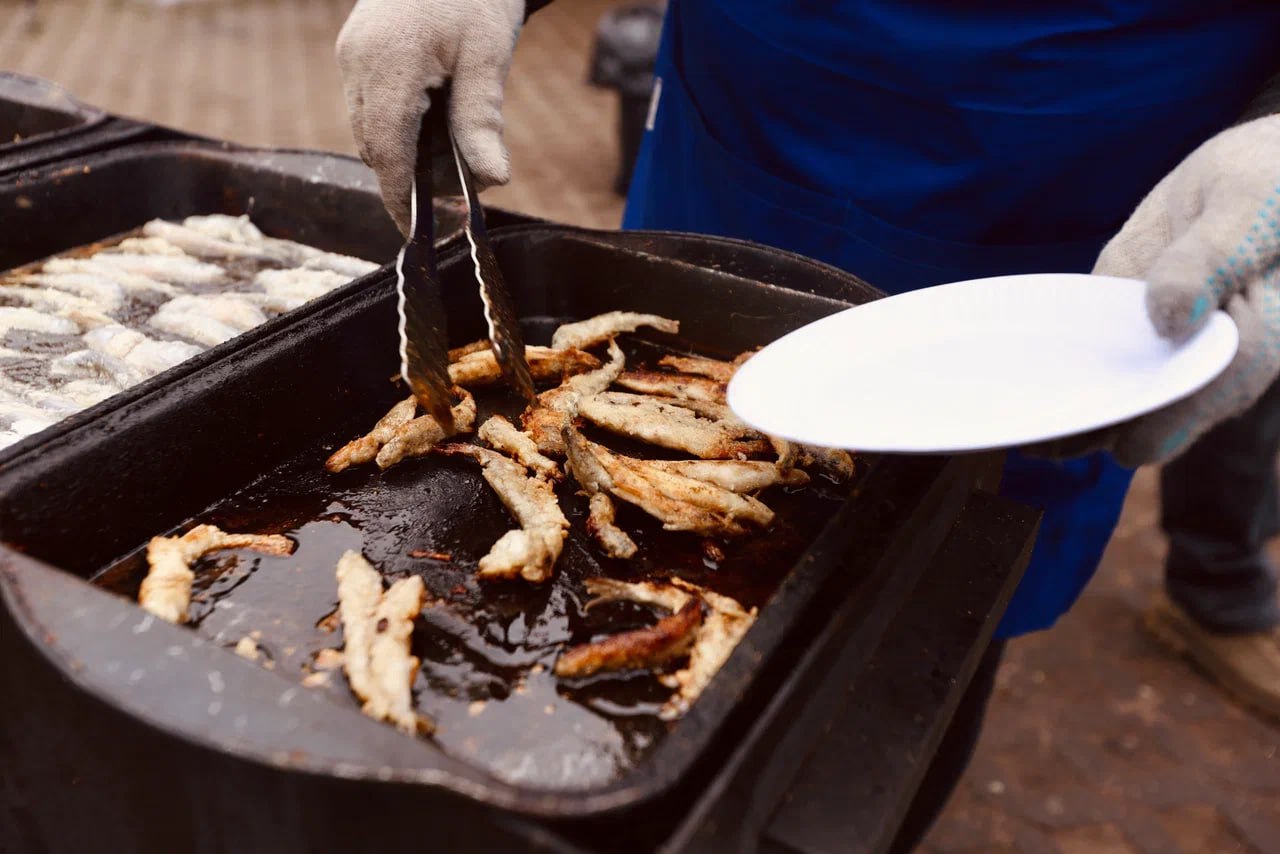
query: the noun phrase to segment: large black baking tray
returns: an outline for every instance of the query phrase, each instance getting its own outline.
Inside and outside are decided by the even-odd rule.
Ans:
[[[858,589],[861,613],[888,618],[910,587],[910,574],[942,539],[973,483],[961,477],[947,482],[945,461],[877,460],[787,571],[759,620],[692,710],[632,770],[614,782],[584,790],[529,789],[501,781],[423,740],[411,740],[212,645],[196,632],[156,622],[128,602],[80,582],[139,548],[148,539],[204,512],[308,448],[320,449],[360,432],[398,396],[387,380],[395,365],[393,280],[385,276],[343,296],[304,308],[288,323],[251,333],[236,351],[226,349],[178,381],[160,383],[48,441],[10,457],[0,469],[0,533],[10,550],[0,570],[11,643],[38,651],[64,679],[171,748],[176,741],[206,755],[328,778],[408,785],[439,808],[465,800],[555,818],[592,816],[648,804],[681,783],[763,686],[757,679],[766,671],[785,673],[806,616],[823,607],[823,591]],[[524,316],[578,317],[612,309],[655,311],[681,319],[686,340],[701,350],[728,354],[759,345],[818,317],[878,295],[854,277],[782,252],[728,240],[656,234],[604,235],[554,227],[530,226],[494,232],[494,245]],[[462,250],[441,264],[454,342],[478,338],[484,326],[467,254]]]
[[[394,259],[402,240],[382,205],[371,170],[352,157],[317,152],[245,149],[213,143],[185,141],[131,145],[61,161],[0,180],[0,271],[129,231],[154,218],[178,219],[196,213],[248,214],[265,233],[384,264]],[[92,417],[94,413],[146,394],[149,388],[197,370],[239,346],[243,336],[196,356],[171,370],[75,415],[0,452],[0,461]],[[440,200],[436,207],[439,246],[460,238],[464,213],[457,200]],[[343,292],[362,287],[367,276],[321,298],[324,303],[341,298]],[[288,320],[277,317],[250,335],[268,335]]]

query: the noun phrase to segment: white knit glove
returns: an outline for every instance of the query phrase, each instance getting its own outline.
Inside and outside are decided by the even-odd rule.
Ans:
[[[1195,150],[1149,193],[1120,231],[1102,250],[1093,273],[1146,280],[1148,313],[1159,334],[1173,341],[1182,341],[1204,326],[1215,309],[1224,308],[1239,327],[1239,352],[1223,374],[1193,396],[1121,425],[1029,449],[1035,455],[1068,456],[1088,450],[1107,449],[1125,466],[1169,461],[1215,425],[1248,410],[1280,372],[1280,116],[1267,116],[1224,131]]]
[[[425,91],[451,80],[450,119],[461,152],[481,186],[503,185],[509,178],[509,156],[502,139],[503,89],[525,10],[524,0],[358,0],[339,34],[336,51],[353,133],[361,157],[376,173],[385,205],[403,234],[410,228],[409,204],[421,118],[430,105]]]

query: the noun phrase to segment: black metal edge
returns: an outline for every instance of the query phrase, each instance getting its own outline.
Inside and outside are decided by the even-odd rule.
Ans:
[[[0,71],[0,100],[16,103],[66,115],[75,119],[75,123],[67,127],[27,137],[17,142],[0,142],[0,163],[6,157],[17,152],[30,151],[76,137],[108,121],[109,117],[105,111],[83,103],[58,84],[43,79],[6,71]]]
[[[1041,512],[983,490],[971,493],[952,529],[875,652],[865,672],[850,686],[843,704],[828,721],[819,747],[811,752],[783,801],[769,819],[765,835],[782,849],[815,852],[861,850],[888,851],[914,795],[1000,619],[1029,562]],[[863,760],[852,775],[844,760],[856,753]],[[907,709],[932,709],[929,715],[902,714]]]
[[[161,127],[122,118],[108,117],[104,122],[85,129],[81,133],[65,138],[55,139],[39,146],[12,151],[0,151],[0,181],[38,168],[52,165],[123,145],[177,139],[174,134]]]
[[[742,278],[744,273],[731,264],[721,264],[713,268],[698,264],[699,254],[676,244],[683,235],[679,232],[655,230],[638,230],[611,232],[577,229],[580,239],[598,242],[603,235],[605,245],[639,254],[657,256],[706,269],[712,272]],[[820,261],[784,249],[769,247],[771,254],[791,265],[808,268],[816,274],[845,285],[839,294],[823,293],[796,288],[780,269],[762,277],[758,274],[750,276],[751,280],[787,291],[798,291],[829,299],[840,299],[851,305],[860,304],[885,297],[886,293],[856,275]],[[716,236],[713,241],[724,246],[737,246],[747,249],[758,249],[760,245],[741,239]]]
[[[487,780],[484,801],[527,814],[554,817],[595,815],[630,808],[640,801],[653,799],[676,785],[686,768],[698,758],[686,750],[683,756],[677,754],[678,739],[668,737],[639,769],[650,772],[643,785],[632,783],[629,776],[607,786],[585,793],[557,790],[546,791],[509,786],[468,765],[466,777],[482,777]],[[700,700],[671,735],[682,731],[691,737],[695,730],[705,733],[714,730],[719,720],[735,706],[735,699],[720,689],[731,680],[743,691],[751,684],[765,648],[774,649],[780,643],[781,625],[770,631],[766,613],[782,613],[773,607],[781,602],[796,606],[813,595],[819,585],[806,585],[796,582],[794,587],[783,586]],[[384,276],[357,291],[338,294],[303,309],[278,323],[265,325],[221,347],[215,357],[180,371],[187,376],[208,371],[213,364],[236,358],[237,354],[273,337],[288,334],[290,328],[322,312],[336,312],[356,300],[372,302],[389,299],[390,279]],[[106,412],[92,412],[77,421],[76,431],[108,416],[119,424],[151,394],[162,394],[176,384],[174,376],[159,382],[148,382],[146,392],[132,395]],[[845,517],[840,513],[811,546],[799,565],[824,567],[830,549],[839,551],[848,531],[838,522]],[[535,229],[546,239],[568,236],[594,235],[594,242],[605,240],[607,233],[562,226],[522,226],[515,230]],[[26,449],[28,454],[58,446],[74,435],[69,428],[39,447]],[[357,774],[353,768],[352,775],[370,779],[388,779],[385,772]],[[662,748],[671,743],[665,755],[677,757],[659,765]],[[390,779],[413,779],[413,773],[401,770]],[[463,263],[461,248],[450,254],[455,263]],[[714,270],[722,278],[757,283]],[[21,457],[10,461],[11,465],[21,464]],[[62,571],[39,563],[54,573]],[[843,304],[832,299],[833,309]],[[679,263],[658,257],[663,263]],[[0,475],[7,466],[0,463]],[[237,369],[246,367],[242,359]],[[716,241],[720,238],[698,238]]]
[[[785,687],[773,694],[742,740],[756,749],[739,749],[675,833],[663,846],[664,850],[685,851],[746,850],[764,827],[773,806],[782,796],[817,739],[848,678],[862,670],[929,563],[933,559],[973,489],[985,486],[998,472],[998,455],[912,459],[915,466],[935,466],[938,473],[922,500],[910,512],[911,523],[876,558],[863,583],[871,587],[881,585],[879,595],[869,598],[831,596],[836,604],[786,678]]]

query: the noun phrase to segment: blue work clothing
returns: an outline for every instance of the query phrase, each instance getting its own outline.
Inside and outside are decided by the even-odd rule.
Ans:
[[[631,185],[624,226],[732,236],[791,250],[846,269],[891,294],[955,280],[1028,272],[1089,271],[1100,249],[1150,188],[1196,146],[1230,123],[1273,71],[1280,52],[1280,3],[1185,0],[1052,0],[1035,4],[938,0],[671,0],[657,63],[654,105]],[[1132,474],[1102,453],[1070,461],[1031,460],[1015,452],[1009,455],[1002,492],[1046,511],[1031,564],[997,632],[1001,638],[1046,628],[1070,607],[1093,573],[1115,526]]]

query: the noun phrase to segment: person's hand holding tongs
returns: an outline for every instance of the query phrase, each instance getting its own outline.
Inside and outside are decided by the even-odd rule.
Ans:
[[[426,411],[451,433],[452,421],[444,302],[436,275],[432,202],[433,195],[463,194],[469,211],[466,226],[493,350],[507,380],[530,402],[535,394],[515,310],[487,238],[477,192],[477,177],[484,187],[507,182],[510,162],[501,138],[502,88],[525,10],[523,0],[359,0],[339,35],[337,54],[355,138],[362,158],[375,170],[386,207],[408,241],[397,259],[401,373]]]

